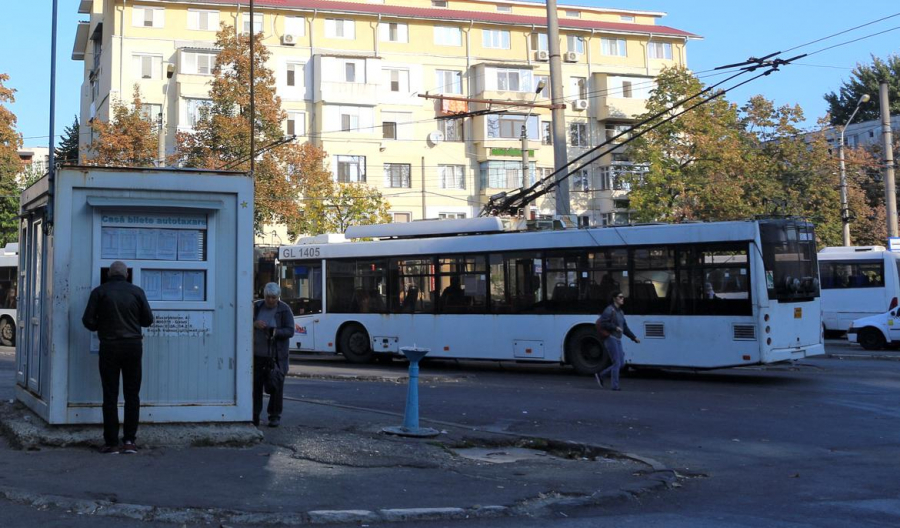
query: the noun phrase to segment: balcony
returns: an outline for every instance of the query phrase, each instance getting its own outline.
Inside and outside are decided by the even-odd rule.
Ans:
[[[595,119],[601,120],[614,119],[631,120],[646,112],[646,99],[601,96],[596,98],[594,103],[590,106],[593,110]]]

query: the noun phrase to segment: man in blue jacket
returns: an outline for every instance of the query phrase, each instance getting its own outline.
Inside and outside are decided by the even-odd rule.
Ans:
[[[602,378],[609,373],[611,377],[612,390],[617,391],[621,390],[619,384],[619,375],[624,362],[624,351],[621,340],[623,334],[636,343],[641,343],[627,325],[622,307],[625,301],[624,295],[619,290],[612,292],[611,302],[601,315],[600,327],[609,332],[609,336],[603,341],[612,361],[611,365],[598,374],[598,380],[602,386]]]
[[[105,444],[101,449],[101,453],[114,454],[121,452],[132,454],[138,452],[135,443],[140,411],[139,395],[142,379],[142,328],[151,326],[154,320],[152,312],[143,290],[127,281],[128,270],[125,262],[117,261],[111,264],[108,273],[108,280],[92,291],[82,319],[83,324],[88,330],[97,332],[100,341],[99,366],[103,395],[102,408]],[[122,444],[121,450],[118,441],[118,398],[120,373],[122,378],[124,402],[124,418]]]
[[[288,305],[280,300],[281,288],[275,283],[267,283],[264,288],[264,300],[258,301],[254,304],[253,335],[253,351],[254,355],[253,370],[253,424],[258,427],[262,408],[264,381],[270,357],[274,355],[282,372],[287,374],[289,367],[289,340],[294,334],[295,330],[293,313]],[[282,383],[270,396],[267,410],[269,427],[279,427],[283,406],[283,378]]]

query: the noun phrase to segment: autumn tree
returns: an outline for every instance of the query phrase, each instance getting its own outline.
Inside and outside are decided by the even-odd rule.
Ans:
[[[84,162],[89,165],[129,167],[149,167],[157,165],[158,149],[158,137],[156,127],[144,115],[140,89],[135,85],[131,105],[118,100],[112,104],[112,119],[106,122],[96,119],[90,125],[96,136],[87,149],[90,153]]]
[[[280,223],[286,225],[290,234],[317,234],[328,231],[342,230],[348,225],[384,220],[386,216],[377,213],[387,207],[380,193],[363,186],[352,191],[332,181],[332,176],[325,168],[325,153],[312,145],[287,140],[281,126],[286,116],[276,92],[274,73],[265,66],[271,55],[262,42],[262,33],[256,33],[254,37],[254,94],[256,158],[254,174],[255,184],[255,213],[254,226],[257,233],[262,233],[265,225]],[[188,167],[250,171],[250,37],[237,34],[233,27],[222,24],[217,36],[216,45],[220,50],[213,72],[210,91],[211,103],[202,110],[192,132],[179,134],[177,140],[176,163]],[[345,208],[347,192],[367,197],[355,207]]]
[[[18,240],[18,216],[20,189],[17,183],[17,176],[23,168],[23,164],[18,154],[18,150],[22,144],[22,137],[16,130],[17,117],[5,106],[15,102],[15,90],[7,87],[3,84],[10,79],[7,74],[0,74],[0,246]]]
[[[59,145],[55,150],[55,154],[56,160],[60,163],[65,163],[74,164],[79,162],[80,156],[80,148],[79,144],[80,134],[79,117],[75,115],[73,124],[65,128]]]
[[[852,71],[850,79],[842,84],[838,91],[825,94],[824,98],[829,105],[830,123],[837,126],[844,126],[863,95],[869,95],[873,100],[867,104],[861,105],[855,119],[859,121],[875,120],[880,119],[880,109],[878,99],[881,81],[888,81],[888,96],[890,103],[890,114],[895,115],[900,113],[900,55],[894,54],[883,60],[873,55],[871,64],[857,64]]]

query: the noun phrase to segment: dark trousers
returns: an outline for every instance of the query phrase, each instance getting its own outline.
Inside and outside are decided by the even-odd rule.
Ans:
[[[270,359],[264,356],[254,356],[253,367],[253,423],[258,425],[262,407],[264,383],[266,372],[266,367]],[[283,410],[283,398],[284,388],[283,383],[274,394],[269,395],[269,402],[267,408],[268,416],[269,420],[280,418]],[[288,358],[281,359],[279,358],[278,362],[282,370],[285,374],[288,372],[289,364]]]
[[[139,395],[142,378],[142,342],[138,340],[129,342],[101,343],[99,354],[99,369],[103,393],[102,409],[104,428],[104,438],[106,445],[114,446],[118,444],[118,435],[119,425],[118,412],[119,378],[121,373],[124,401],[123,441],[135,441],[140,411],[140,400]]]

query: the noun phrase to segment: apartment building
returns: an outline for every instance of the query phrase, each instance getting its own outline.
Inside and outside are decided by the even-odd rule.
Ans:
[[[479,102],[422,98],[422,94],[517,103],[549,103],[549,51],[544,3],[496,0],[374,0],[354,2],[319,0],[255,0],[255,20],[250,20],[247,0],[80,0],[79,11],[90,18],[79,23],[72,58],[84,61],[80,122],[86,125],[93,119],[108,119],[111,101],[130,98],[133,84],[140,85],[149,118],[161,120],[163,149],[172,153],[176,131],[191,129],[201,107],[208,103],[208,88],[216,58],[215,35],[221,23],[242,32],[262,32],[287,118],[284,130],[324,149],[337,182],[364,182],[385,194],[395,221],[476,216],[488,197],[552,173],[553,157],[550,110]],[[666,66],[686,64],[686,45],[695,35],[656,23],[665,13],[566,5],[558,5],[568,152],[570,160],[626,128],[643,112],[656,75]],[[592,225],[627,222],[627,190],[621,175],[636,170],[623,149],[603,157],[570,178],[571,212]],[[531,205],[531,215],[554,214],[554,198],[549,194]],[[523,176],[520,137],[523,123],[527,131],[530,168]],[[535,98],[535,90],[542,79],[547,85]],[[80,137],[89,142],[90,130],[85,128]]]

